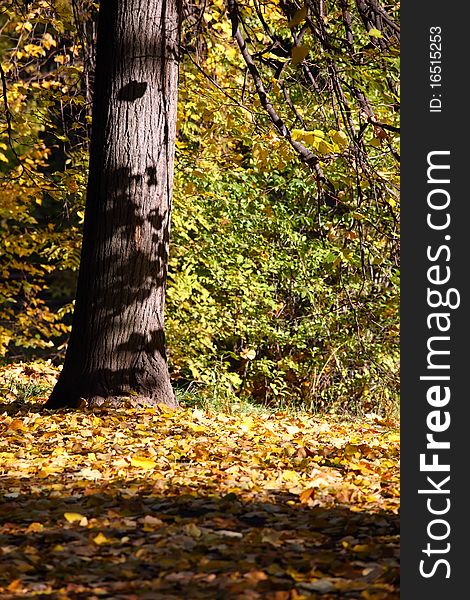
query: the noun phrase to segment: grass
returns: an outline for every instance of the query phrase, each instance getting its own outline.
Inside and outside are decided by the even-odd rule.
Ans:
[[[238,398],[234,395],[228,395],[226,389],[220,390],[216,385],[210,393],[205,392],[198,385],[191,384],[185,388],[176,388],[175,391],[178,402],[182,408],[195,408],[213,413],[223,413],[229,415],[250,415],[268,418],[274,414],[280,412],[295,416],[308,415],[317,417],[330,415],[334,418],[341,418],[356,422],[362,420],[369,421],[383,421],[398,426],[399,420],[398,411],[387,411],[383,414],[375,406],[356,407],[357,411],[345,410],[339,402],[328,410],[322,409],[321,404],[306,406],[289,403],[280,399],[276,404],[266,406],[251,398]],[[0,367],[0,397],[2,401],[19,406],[26,404],[37,404],[37,400],[41,401],[46,399],[52,390],[60,370],[47,361],[38,361],[29,363],[14,363]]]

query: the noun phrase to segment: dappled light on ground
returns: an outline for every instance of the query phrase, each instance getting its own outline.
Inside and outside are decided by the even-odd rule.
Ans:
[[[357,598],[367,600],[398,599],[398,430],[376,417],[354,422],[302,414],[244,414],[203,411],[199,409],[147,409],[41,412],[42,397],[17,402],[6,390],[0,410],[1,464],[0,543],[0,594],[2,598],[34,597],[135,599],[224,598],[283,600]]]

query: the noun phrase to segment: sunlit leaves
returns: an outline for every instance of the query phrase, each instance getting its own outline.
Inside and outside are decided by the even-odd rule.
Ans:
[[[5,122],[5,111],[2,112],[2,122],[0,168],[3,192],[0,225],[1,246],[5,249],[0,264],[4,281],[0,298],[0,317],[4,326],[1,331],[0,356],[13,348],[49,348],[69,330],[63,319],[67,311],[50,309],[47,301],[52,297],[57,301],[64,293],[70,303],[75,285],[69,270],[78,268],[79,255],[78,218],[71,220],[70,216],[76,214],[74,208],[82,208],[86,172],[79,154],[75,155],[73,167],[69,156],[70,140],[67,123],[59,115],[60,111],[84,105],[84,98],[76,91],[83,65],[77,64],[78,46],[72,38],[73,28],[58,3],[40,1],[29,3],[20,11],[16,3],[7,3],[2,14],[2,55],[7,62],[3,66],[6,76],[7,97],[9,124]],[[85,128],[75,121],[72,126],[75,145]],[[62,155],[68,167],[67,172],[57,172]],[[55,271],[54,282],[46,286],[43,279]],[[86,1],[79,7],[86,12]],[[57,345],[62,346],[63,338]]]
[[[352,4],[353,53],[346,44],[340,2],[325,6],[320,17],[302,2],[292,5],[269,1],[260,8],[250,1],[238,3],[248,34],[247,39],[269,98],[297,140],[318,156],[336,191],[322,191],[303,167],[296,165],[296,154],[268,119],[234,40],[224,1],[197,2],[183,24],[183,45],[179,89],[177,159],[167,312],[169,355],[173,378],[219,402],[252,396],[266,404],[284,402],[322,409],[332,404],[355,410],[393,411],[398,389],[397,320],[397,282],[398,169],[389,149],[399,141],[394,132],[374,124],[399,125],[397,39],[389,51],[377,51],[386,40],[367,30]],[[65,349],[80,254],[80,235],[84,219],[90,98],[85,86],[83,57],[87,55],[91,68],[92,48],[77,28],[77,21],[86,32],[98,5],[82,0],[74,17],[70,2],[30,2],[20,15],[7,3],[3,65],[7,78],[15,150],[27,171],[23,175],[5,132],[0,135],[0,171],[11,179],[2,190],[0,234],[4,254],[0,267],[4,283],[0,298],[0,353],[16,355],[36,349],[52,350],[57,358]],[[337,72],[347,110],[331,80],[332,69]],[[353,89],[363,94],[375,115],[371,120]],[[396,16],[398,4],[386,6]]]
[[[338,145],[338,147],[342,150],[344,150],[348,145],[348,138],[346,134],[342,131],[329,130],[329,135],[333,142]]]
[[[72,512],[66,512],[65,514],[64,512],[64,517],[68,523],[77,523],[82,526],[86,526],[88,523],[87,517],[81,514]]]
[[[131,459],[130,463],[131,465],[140,469],[149,470],[147,469],[152,469],[156,466],[156,462],[154,460],[143,457],[137,456],[133,456]]]
[[[371,415],[363,420],[345,421],[335,418],[314,418],[304,413],[243,414],[235,410],[219,412],[196,409],[140,409],[42,413],[34,410],[43,397],[15,407],[7,403],[19,398],[19,383],[12,394],[5,385],[13,375],[25,386],[35,381],[50,381],[50,367],[37,365],[4,368],[1,381],[4,411],[0,418],[0,460],[5,500],[0,506],[0,515],[7,517],[1,528],[0,591],[12,587],[31,597],[37,585],[48,586],[50,595],[70,584],[81,587],[88,596],[99,584],[108,596],[133,589],[134,582],[168,593],[185,588],[185,597],[206,598],[210,581],[212,596],[230,597],[231,589],[241,589],[243,599],[254,593],[266,598],[281,585],[295,599],[302,590],[334,589],[341,594],[356,590],[394,594],[398,564],[398,433],[392,424]],[[149,565],[158,564],[160,579],[149,577]],[[54,579],[47,578],[42,566],[45,562],[54,568]],[[375,568],[375,577],[365,578],[364,569]]]
[[[381,31],[376,28],[372,28],[368,30],[368,35],[375,38],[382,38],[383,36]]]

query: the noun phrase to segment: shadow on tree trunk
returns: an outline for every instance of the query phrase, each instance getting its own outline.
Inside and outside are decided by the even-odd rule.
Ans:
[[[85,403],[90,406],[100,405],[105,401],[118,405],[123,403],[176,405],[167,367],[164,334],[164,315],[176,127],[177,87],[179,54],[180,4],[177,0],[130,0],[120,3],[105,1],[100,3],[93,99],[92,130],[83,242],[72,331],[62,372],[45,408],[75,407]]]

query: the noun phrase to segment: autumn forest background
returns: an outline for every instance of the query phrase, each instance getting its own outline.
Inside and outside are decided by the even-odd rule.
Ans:
[[[70,331],[79,264],[87,178],[98,3],[87,0],[0,0],[0,407],[2,489],[0,543],[5,576],[0,575],[1,597],[114,598],[233,598],[283,600],[310,598],[397,599],[399,322],[399,3],[370,0],[263,0],[183,2],[175,174],[165,321],[169,368],[180,411],[161,408],[43,412],[41,408],[58,377]],[[239,24],[253,68],[233,38]],[[288,132],[277,124],[262,98],[267,98]],[[319,159],[309,163],[298,148],[306,149]]]

